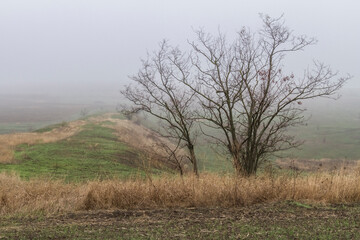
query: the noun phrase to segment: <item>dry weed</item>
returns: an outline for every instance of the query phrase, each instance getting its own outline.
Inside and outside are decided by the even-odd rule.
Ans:
[[[161,155],[167,155],[163,148],[161,148],[161,143],[165,143],[165,145],[170,146],[175,149],[175,145],[171,144],[168,139],[160,137],[157,133],[141,125],[139,125],[129,120],[109,119],[107,120],[116,124],[107,127],[113,128],[116,132],[117,137],[118,136],[119,140],[125,142],[134,148],[138,148],[146,151],[155,153]]]
[[[72,204],[77,201],[79,196],[78,190],[73,184],[64,184],[59,181],[37,179],[37,180],[24,181],[14,174],[8,175],[10,174],[0,173],[0,214],[15,213],[27,213],[35,211],[43,211],[47,213],[52,213],[61,212],[72,209]]]
[[[93,181],[80,184],[66,184],[60,181],[44,180],[34,180],[24,181],[14,175],[0,174],[0,214],[25,213],[42,210],[47,213],[81,210],[111,209],[160,208],[183,207],[224,207],[247,206],[252,204],[287,200],[306,201],[321,203],[352,203],[360,201],[360,174],[348,174],[340,171],[336,173],[319,172],[300,176],[288,174],[270,175],[266,174],[256,177],[245,178],[228,175],[221,176],[216,174],[202,174],[199,179],[191,175],[183,177],[167,176],[145,179]]]

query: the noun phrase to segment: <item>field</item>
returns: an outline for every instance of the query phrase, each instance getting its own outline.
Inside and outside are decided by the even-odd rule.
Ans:
[[[342,160],[356,160],[360,159],[360,148],[356,147],[360,145],[360,107],[356,103],[360,101],[356,88],[352,91],[348,90],[344,90],[342,94],[343,96],[338,100],[324,99],[320,99],[312,103],[307,107],[308,111],[308,122],[303,126],[290,130],[300,140],[304,141],[304,145],[298,149],[288,152],[289,155],[296,158],[305,159],[320,159],[324,158]]]
[[[53,125],[49,127],[39,129],[31,133],[16,133],[4,135],[0,135],[0,141],[1,145],[0,150],[0,171],[15,172],[21,177],[27,179],[38,177],[53,179],[61,179],[67,181],[83,181],[93,179],[101,179],[126,178],[130,176],[143,176],[145,167],[142,160],[146,158],[145,153],[138,150],[140,148],[144,151],[145,149],[150,148],[155,144],[154,136],[151,135],[151,131],[143,128],[129,121],[121,119],[112,114],[105,114],[103,115],[90,117],[86,119],[61,124]],[[148,170],[152,173],[156,171],[155,161],[152,161],[152,167]]]
[[[90,114],[101,111],[107,111],[115,109],[116,104],[112,103],[106,103],[98,101],[94,101],[73,99],[59,99],[54,97],[39,95],[0,95],[0,134],[19,132],[24,132],[33,131],[37,129],[45,127],[52,124],[60,123],[64,121],[71,121],[82,117],[81,111],[85,110]]]
[[[256,177],[248,178],[237,177],[233,175],[230,161],[218,150],[203,140],[197,150],[201,172],[200,179],[188,174],[180,178],[169,165],[158,161],[146,151],[150,149],[161,155],[161,149],[157,149],[156,142],[160,140],[151,130],[125,119],[118,113],[94,113],[107,107],[79,104],[50,105],[39,100],[38,107],[32,109],[15,102],[12,106],[19,106],[17,112],[3,104],[2,109],[5,114],[0,117],[0,165],[0,239],[223,239],[360,239],[360,167],[359,162],[360,120],[356,109],[334,105],[334,112],[322,110],[327,104],[320,102],[312,108],[317,109],[308,124],[290,131],[306,142],[301,149],[283,153],[284,158],[274,159]],[[81,116],[81,109],[90,108],[90,115]],[[144,124],[151,127],[157,127],[155,120]]]
[[[360,199],[359,172],[348,175],[340,173],[334,175],[325,173],[303,176],[281,174],[277,176],[271,175],[263,175],[257,178],[234,178],[234,176],[202,175],[200,179],[190,176],[182,178],[169,175],[158,178],[146,179],[93,181],[80,184],[66,183],[59,181],[34,180],[24,181],[15,176],[0,174],[0,208],[0,239],[165,239],[171,238],[178,239],[313,239],[359,239],[360,227]]]
[[[156,209],[134,210],[115,210],[59,214],[51,217],[43,216],[10,217],[2,220],[0,224],[0,239],[275,239],[360,239],[360,205],[326,206],[307,205],[289,201],[287,202],[256,205],[244,208],[204,208]]]

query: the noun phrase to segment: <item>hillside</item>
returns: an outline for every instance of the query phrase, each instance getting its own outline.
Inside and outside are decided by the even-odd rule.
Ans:
[[[311,239],[314,235],[321,239],[359,239],[359,226],[360,172],[358,166],[352,163],[351,171],[326,167],[328,171],[302,172],[292,165],[290,170],[283,171],[276,168],[268,168],[255,177],[241,177],[230,174],[211,173],[203,171],[198,178],[190,174],[181,177],[173,174],[156,174],[165,170],[171,170],[171,166],[160,161],[163,150],[157,147],[159,142],[165,141],[149,129],[130,121],[122,119],[119,114],[105,114],[71,122],[64,122],[26,133],[14,133],[0,136],[0,239],[116,239],[120,238],[153,239],[167,239],[173,237],[177,239],[221,239],[225,236],[230,239]],[[210,146],[203,144],[200,154],[203,166],[217,167],[224,164],[224,160],[211,155]],[[302,165],[318,168],[318,161],[294,162]],[[337,162],[328,162],[320,161],[323,167],[330,163],[334,166]],[[279,161],[279,165],[284,167],[288,162]],[[12,170],[17,174],[7,174]]]
[[[151,130],[127,120],[121,119],[117,114],[106,114],[72,122],[65,122],[37,130],[33,132],[8,134],[0,135],[0,171],[14,171],[24,178],[39,177],[62,178],[69,180],[82,180],[100,178],[126,177],[132,175],[142,175],[147,171],[153,171],[157,169],[165,169],[170,170],[172,166],[160,160],[163,153],[157,146],[162,140]]]

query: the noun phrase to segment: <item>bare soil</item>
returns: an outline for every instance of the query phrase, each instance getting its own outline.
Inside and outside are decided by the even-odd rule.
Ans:
[[[360,205],[315,206],[292,202],[275,203],[256,205],[240,208],[200,208],[123,210],[93,211],[75,212],[55,216],[17,217],[0,218],[0,239],[306,239],[358,239],[360,230]]]

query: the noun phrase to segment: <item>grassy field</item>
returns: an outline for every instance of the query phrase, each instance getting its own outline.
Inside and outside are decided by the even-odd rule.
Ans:
[[[360,160],[360,108],[356,103],[360,101],[357,92],[349,92],[345,91],[343,97],[336,101],[329,99],[319,99],[304,106],[308,109],[306,118],[308,118],[306,124],[289,130],[290,134],[295,136],[297,140],[305,142],[299,148],[277,154],[284,158],[305,160],[312,159],[329,159],[342,161],[343,160]],[[218,151],[214,151],[215,146],[201,139],[198,139],[196,149],[199,160],[199,169],[207,171],[212,171],[221,172],[231,170],[232,166],[230,160],[217,148]],[[151,128],[158,128],[159,126],[153,118],[149,117],[141,121],[143,124]]]
[[[301,159],[319,159],[323,158],[336,159],[360,159],[360,148],[358,147],[360,143],[360,108],[357,103],[360,101],[358,92],[356,91],[344,90],[340,99],[336,101],[329,99],[318,99],[305,106],[308,110],[307,115],[309,119],[306,125],[292,129],[290,133],[295,135],[300,140],[304,140],[304,145],[298,149],[288,152],[289,155]]]
[[[323,122],[319,119],[313,119],[305,126],[301,126],[290,131],[290,133],[295,135],[300,140],[304,141],[304,144],[298,149],[290,150],[287,154],[296,158],[305,159],[319,159],[323,158],[336,159],[350,159],[355,160],[360,159],[360,148],[356,147],[360,145],[360,120],[355,119],[352,122],[346,121],[345,116],[329,117],[333,120],[327,123]]]
[[[13,171],[17,173],[22,177],[27,179],[35,177],[46,177],[54,179],[64,179],[67,181],[75,181],[101,178],[99,179],[118,177],[125,177],[139,173],[140,171],[135,165],[131,158],[137,159],[137,153],[124,143],[119,142],[112,129],[100,125],[92,124],[88,124],[83,127],[80,133],[67,139],[51,143],[39,144],[32,145],[24,144],[17,146],[15,150],[15,163],[7,164],[0,164],[0,171]],[[49,131],[52,127],[38,130],[38,132]]]
[[[136,161],[144,160],[143,155],[124,140],[136,133],[136,129],[142,131],[138,125],[125,124],[121,115],[117,114],[103,120],[101,115],[87,117],[67,138],[46,143],[19,144],[15,147],[14,160],[10,163],[0,163],[0,176],[0,239],[219,239],[360,239],[360,189],[359,185],[360,173],[356,165],[351,165],[351,172],[340,169],[329,172],[306,172],[291,170],[268,169],[253,178],[238,178],[231,175],[231,163],[224,155],[218,154],[205,141],[197,150],[201,172],[200,180],[190,175],[183,178],[170,174],[159,175],[157,169],[153,170],[140,168]],[[359,130],[353,121],[342,121],[318,124],[316,117],[305,127],[293,130],[298,137],[309,139],[305,144],[302,151],[297,150],[287,154],[301,158],[358,159]],[[67,128],[69,123],[62,122],[35,131],[34,134],[45,134]],[[135,137],[131,141],[140,143],[140,139]],[[7,174],[14,171],[15,175]]]
[[[41,176],[45,175],[57,178],[76,179],[91,179],[99,177],[126,176],[130,175],[136,172],[131,164],[130,157],[134,157],[134,151],[123,143],[115,140],[114,129],[109,128],[116,123],[107,121],[102,123],[102,125],[93,124],[85,127],[83,132],[71,138],[57,142],[43,144],[27,145],[25,144],[15,147],[16,152],[15,156],[17,164],[0,165],[0,170],[13,170],[20,173],[20,175],[27,178],[35,176]],[[351,160],[360,159],[360,148],[357,147],[360,143],[360,128],[356,128],[355,122],[337,121],[322,122],[322,126],[318,124],[320,120],[315,116],[307,126],[303,126],[292,130],[292,133],[296,135],[299,139],[307,139],[301,149],[297,149],[281,154],[290,158],[309,159],[320,159]],[[199,168],[202,171],[223,172],[232,172],[232,167],[231,160],[220,150],[205,141],[199,140],[196,150],[199,162]],[[66,122],[57,123],[34,131],[40,133],[53,130],[55,128],[61,128]],[[118,120],[125,119],[119,114],[114,114],[111,119]],[[112,168],[110,163],[116,163],[118,167]],[[156,122],[152,121],[151,127],[156,128]],[[341,120],[344,116],[338,116]],[[41,168],[37,167],[40,162]]]

